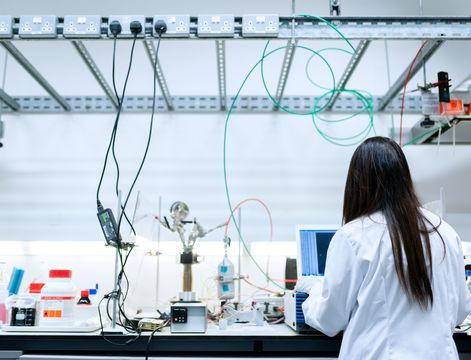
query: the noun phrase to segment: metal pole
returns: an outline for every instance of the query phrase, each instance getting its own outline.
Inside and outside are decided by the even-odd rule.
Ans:
[[[388,88],[392,87],[391,86],[391,77],[390,64],[389,51],[388,44],[388,40],[384,40],[385,50],[386,61],[387,75]],[[391,122],[391,135],[392,139],[395,139],[395,129],[394,116],[391,112],[390,116]]]
[[[143,43],[149,59],[151,63],[152,69],[154,72],[154,66],[155,64],[156,78],[157,82],[159,86],[163,97],[169,111],[174,109],[173,101],[168,88],[166,80],[164,76],[163,70],[158,59],[156,65],[155,63],[157,54],[155,48],[154,41],[147,39]]]
[[[156,254],[157,258],[156,271],[156,300],[156,305],[158,308],[159,300],[159,289],[160,267],[160,252],[161,230],[161,225],[159,221],[158,223],[157,236],[157,243]],[[159,219],[161,219],[162,213],[162,196],[159,195],[158,200],[158,215]]]
[[[1,100],[8,106],[13,110],[16,111],[20,110],[20,106],[19,103],[4,91],[5,87],[6,77],[8,58],[8,53],[6,50],[5,53],[3,68],[2,77],[2,82],[0,90],[0,100]],[[1,112],[0,114],[0,119],[1,117]]]
[[[115,95],[112,89],[108,83],[90,54],[85,46],[82,41],[78,40],[72,40],[72,44],[78,52],[80,56],[85,63],[92,74],[101,87],[104,92],[116,109],[118,109],[119,105]]]
[[[119,278],[118,280],[119,258],[119,245],[118,243],[116,247],[115,260],[115,265],[114,282],[113,295],[114,293],[113,300],[112,323],[112,329],[116,329],[117,311],[117,303],[118,299],[117,296],[118,286]],[[117,218],[119,218],[121,213],[121,190],[118,190]]]
[[[392,102],[396,95],[400,93],[401,89],[403,88],[405,79],[409,76],[409,80],[419,71],[423,64],[423,60],[427,60],[433,56],[436,51],[444,42],[443,40],[430,40],[423,48],[416,60],[416,61],[411,69],[409,65],[397,79],[382,98],[381,103],[377,111],[382,111],[386,109],[390,102]]]
[[[426,61],[424,58],[423,63],[423,76],[424,86],[428,85],[427,84],[426,69]],[[419,0],[420,11],[420,15],[422,18],[423,14],[423,1],[421,0]]]
[[[7,40],[5,40],[0,42],[3,46],[22,67],[43,87],[59,104],[63,109],[67,111],[71,111],[71,107],[63,97],[59,95],[59,94],[40,73],[27,59],[13,44],[13,43]]]
[[[241,269],[242,251],[242,247],[241,226],[241,209],[239,206],[238,213],[238,219],[237,221],[239,230],[238,235],[238,270],[239,278],[241,275]],[[241,301],[241,280],[239,280],[238,283],[238,303],[242,302]]]
[[[226,63],[225,54],[225,40],[216,40],[215,44],[216,44],[217,65],[218,81],[218,85],[220,100],[220,109],[225,112],[226,109],[226,68],[225,61]]]
[[[370,40],[361,40],[356,48],[354,53],[351,58],[344,72],[337,85],[337,89],[343,90],[353,74],[357,66],[361,60],[367,49],[370,43]],[[328,110],[331,110],[339,96],[341,91],[335,92],[331,100],[330,105],[326,106]]]
[[[2,101],[9,107],[14,111],[16,111],[20,110],[20,104],[3,90],[3,89],[0,88],[0,100]]]

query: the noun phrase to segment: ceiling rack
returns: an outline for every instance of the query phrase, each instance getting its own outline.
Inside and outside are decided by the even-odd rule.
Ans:
[[[61,17],[50,15],[24,16],[14,17],[0,14],[0,43],[9,53],[47,92],[50,96],[14,96],[0,89],[0,111],[6,113],[58,113],[62,112],[85,113],[104,113],[115,112],[118,104],[113,92],[82,40],[111,41],[107,28],[112,17],[94,15]],[[157,18],[172,19],[186,19],[185,31],[175,30],[164,35],[166,39],[185,40],[211,40],[215,42],[219,95],[200,95],[172,96],[160,62],[156,63],[157,81],[162,94],[156,101],[156,112],[217,112],[226,110],[233,97],[226,93],[226,62],[225,41],[234,40],[240,41],[276,39],[288,41],[276,91],[275,97],[285,108],[293,110],[311,110],[317,98],[306,96],[285,96],[284,92],[295,53],[296,45],[299,40],[313,39],[326,40],[339,39],[339,35],[319,19],[301,16],[261,15],[240,16],[226,15],[202,15],[120,16],[128,21],[134,17],[142,20],[144,31],[139,37],[145,48],[152,66],[155,60],[155,50],[153,25]],[[471,17],[325,17],[349,39],[360,41],[339,82],[338,87],[344,88],[363,58],[371,42],[375,40],[429,40],[412,69],[412,75],[416,73],[425,61],[431,58],[446,40],[471,40]],[[61,96],[12,42],[33,41],[70,41],[104,92],[105,96]],[[396,113],[400,111],[400,102],[398,96],[409,68],[408,66],[384,95],[374,97],[374,111]],[[278,110],[267,96],[263,95],[241,96],[233,107],[236,112],[270,112]],[[364,104],[353,96],[336,93],[325,111],[347,113],[361,110]],[[138,113],[151,111],[153,99],[148,95],[126,97],[123,103],[123,111]],[[93,19],[95,26],[81,32],[71,33],[70,22],[80,18]],[[421,113],[420,96],[408,96],[404,113]],[[44,33],[28,33],[35,24],[35,19],[41,23],[42,17],[50,19]],[[214,31],[210,18],[224,19],[228,30]],[[270,27],[260,29],[258,18],[270,19]],[[252,28],[247,26],[247,19],[258,19]],[[25,27],[25,18],[33,23]]]

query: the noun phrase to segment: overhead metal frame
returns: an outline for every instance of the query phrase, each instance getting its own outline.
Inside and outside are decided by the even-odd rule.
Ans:
[[[220,112],[221,99],[217,96],[176,96],[172,98],[174,112],[185,113],[216,113]],[[70,104],[74,113],[112,113],[116,111],[113,104],[107,96],[75,96],[66,97],[66,101]],[[14,100],[20,104],[20,112],[29,114],[62,113],[63,109],[51,97],[45,96],[14,97]],[[273,105],[271,99],[267,96],[239,96],[234,104],[233,111],[239,113],[273,113]],[[282,106],[287,109],[304,112],[311,111],[320,98],[309,96],[283,96],[281,100]],[[153,96],[126,96],[123,103],[123,112],[130,113],[145,113],[152,111]],[[365,109],[365,104],[355,95],[340,95],[331,111],[335,113],[359,113]],[[405,111],[409,113],[421,114],[421,96],[407,96]],[[384,111],[390,113],[399,113],[401,108],[401,98],[397,96]],[[155,110],[159,112],[167,112],[168,110],[164,96],[157,96]],[[372,109],[377,109],[381,102],[381,97],[373,97]],[[15,112],[6,105],[0,103],[0,112],[13,113]],[[226,96],[226,103],[234,101],[232,96]]]
[[[72,110],[70,106],[65,100],[47,81],[31,63],[27,59],[10,41],[0,41],[3,46],[10,54],[40,85],[57,101],[64,110],[68,111]]]
[[[286,47],[283,61],[281,70],[275,95],[275,101],[280,102],[284,94],[289,74],[294,57],[295,52],[297,43],[297,40],[291,39],[288,43],[287,47]],[[277,110],[280,108],[276,105],[273,110]]]
[[[429,40],[412,70],[412,75],[416,73],[425,61],[430,58],[445,40],[471,40],[471,17],[349,17],[331,16],[324,19],[333,23],[349,39],[361,41],[336,87],[344,88],[358,65],[372,40],[384,39],[395,40]],[[6,105],[0,104],[1,111],[10,112],[58,112],[64,110],[78,112],[110,112],[116,109],[117,102],[114,94],[82,42],[80,36],[68,39],[63,36],[64,18],[58,17],[57,37],[48,41],[61,40],[71,41],[104,91],[107,97],[85,96],[61,97],[9,40],[24,41],[18,34],[19,26],[19,18],[14,18],[12,36],[4,35],[0,42],[21,65],[44,87],[51,97],[13,97],[0,92],[0,98]],[[233,39],[239,40],[268,39],[262,34],[244,38],[242,31],[242,16],[235,16],[234,35],[222,39],[218,33],[203,36],[205,40],[212,39],[216,41],[218,84],[219,96],[189,96],[171,97],[162,68],[158,60],[156,70],[157,80],[162,93],[161,102],[157,102],[157,111],[182,111],[189,112],[225,110],[231,98],[226,92],[226,70],[225,41]],[[297,41],[301,39],[339,39],[339,34],[318,18],[294,16],[279,17],[279,36],[269,38],[289,40],[290,45],[286,50],[275,94],[275,98],[288,108],[312,108],[313,104],[305,101],[300,105],[297,99],[306,97],[284,96],[286,86],[296,47]],[[384,96],[375,98],[374,107],[376,111],[395,112],[397,101],[396,97],[403,85],[407,69],[397,80]],[[145,17],[144,45],[150,61],[154,66],[155,56],[155,35],[152,30],[153,26],[153,17]],[[266,103],[267,96],[252,96],[246,102],[250,104],[242,106],[235,111],[244,111],[248,109],[255,111],[271,111],[275,109],[271,103]],[[351,107],[346,100],[348,96],[336,93],[327,110],[340,113],[364,104],[360,101]],[[193,40],[200,39],[198,35],[198,17],[190,16],[189,36],[185,38],[167,33],[165,39]],[[130,97],[123,111],[136,112],[149,111],[147,100],[134,100]],[[112,40],[107,34],[108,24],[108,17],[101,17],[101,34],[96,40]],[[405,112],[416,112],[414,100],[408,100]],[[140,96],[133,99],[148,99],[148,96]]]
[[[357,17],[329,16],[324,19],[334,24],[348,39],[360,40],[397,39],[395,40],[422,39],[433,39],[458,40],[471,39],[471,17],[423,17],[394,16],[378,17]],[[279,20],[280,28],[277,38],[282,39],[338,39],[338,34],[319,19],[307,17],[280,16]],[[198,20],[197,16],[190,16],[189,39],[198,39]],[[234,39],[243,39],[242,28],[242,16],[235,16]],[[145,38],[153,38],[153,17],[146,17],[145,32]],[[108,17],[102,17],[101,39],[112,40],[107,36],[108,22]],[[58,17],[57,30],[57,39],[63,39],[64,17]],[[21,40],[18,35],[19,25],[19,18],[15,16],[14,21],[12,39]],[[213,36],[205,34],[204,39],[221,39],[217,33]],[[165,38],[183,39],[179,35],[166,34]],[[250,39],[267,39],[262,34],[257,37],[250,37]]]
[[[106,80],[91,56],[84,44],[79,40],[73,40],[71,42],[87,66],[90,71],[101,87],[105,93],[116,109],[119,107],[118,101],[114,92]]]
[[[340,89],[344,89],[354,72],[356,68],[366,51],[370,43],[370,40],[361,40],[357,46],[354,53],[351,58],[346,68],[339,81],[336,85],[336,88]],[[330,103],[327,107],[327,110],[329,110],[333,107],[341,92],[334,93],[334,94]]]
[[[0,100],[4,102],[11,110],[15,111],[19,111],[20,109],[20,104],[13,98],[9,95],[2,89],[0,89]]]
[[[166,80],[164,76],[163,70],[158,59],[156,60],[156,51],[153,39],[145,39],[143,43],[149,58],[153,70],[154,72],[154,66],[155,64],[156,77],[157,81],[168,110],[173,110],[174,107],[172,102],[172,98],[169,91]]]
[[[218,86],[220,102],[220,110],[226,110],[227,106],[226,96],[226,68],[225,45],[225,40],[216,40],[215,44],[216,44],[217,68],[218,82]]]
[[[352,17],[335,17],[325,17],[324,19],[332,23],[348,38],[352,40],[417,40],[430,39],[459,40],[471,39],[471,17]],[[278,38],[315,39],[338,39],[338,34],[321,20],[315,18],[303,17],[295,17],[296,24],[294,35],[292,34],[291,23],[292,17],[280,17],[280,30]]]
[[[390,101],[397,96],[397,95],[404,86],[404,84],[408,76],[411,78],[416,74],[423,65],[423,63],[430,59],[433,55],[444,42],[441,40],[430,40],[422,49],[413,65],[409,65],[397,79],[382,98],[382,102],[383,101],[378,110],[381,111],[385,109],[388,105]]]

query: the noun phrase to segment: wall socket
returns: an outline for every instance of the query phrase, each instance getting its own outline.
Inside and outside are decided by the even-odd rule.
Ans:
[[[13,17],[11,16],[0,16],[0,38],[12,38],[13,36]]]
[[[167,31],[161,37],[190,37],[190,15],[155,15],[153,21],[153,26],[158,20],[162,20],[166,23],[167,27]],[[152,31],[154,36],[158,36],[155,32],[154,26],[153,27]]]
[[[254,14],[252,15],[243,15],[242,22],[242,35],[245,37],[277,37],[279,32],[279,16],[275,14]]]
[[[234,37],[234,15],[198,15],[198,36],[201,37],[209,36],[230,37]]]
[[[122,29],[121,33],[116,37],[121,38],[133,38],[134,36],[130,30],[130,26],[131,22],[135,21],[139,21],[142,26],[142,32],[137,35],[138,38],[142,38],[145,37],[145,29],[146,19],[144,15],[127,15],[123,16],[119,15],[111,15],[108,20],[108,36],[113,38],[113,36],[109,28],[109,25],[114,21],[119,21],[121,25]]]
[[[64,15],[63,36],[67,38],[101,38],[101,16],[95,15]]]
[[[20,38],[53,38],[57,37],[57,16],[53,15],[25,15],[20,17],[19,30],[18,35],[19,33]]]

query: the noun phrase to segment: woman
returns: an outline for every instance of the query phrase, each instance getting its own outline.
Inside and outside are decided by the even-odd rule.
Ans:
[[[373,360],[392,359],[404,360],[459,359],[452,336],[455,326],[460,325],[471,311],[470,295],[465,283],[463,256],[459,237],[452,228],[438,217],[420,207],[414,188],[406,159],[400,147],[392,140],[382,137],[374,137],[367,140],[356,149],[351,161],[345,188],[343,215],[344,226],[335,234],[329,246],[324,280],[322,286],[313,286],[303,308],[307,324],[330,336],[344,331],[339,359],[358,360]]]

